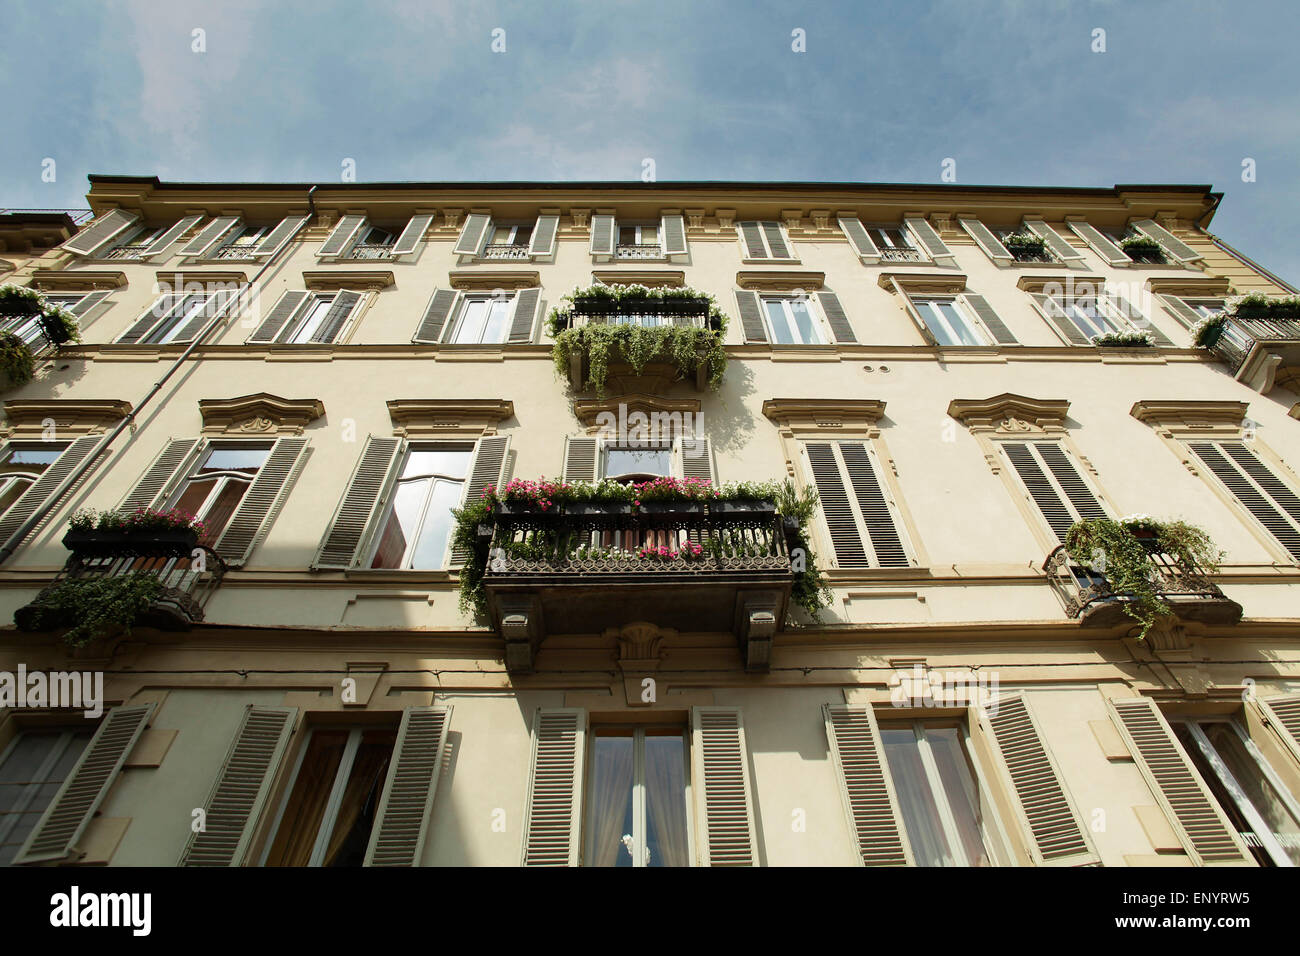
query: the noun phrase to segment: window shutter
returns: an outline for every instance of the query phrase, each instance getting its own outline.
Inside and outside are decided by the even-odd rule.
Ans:
[[[582,820],[585,743],[587,728],[586,711],[580,708],[540,708],[536,714],[533,731],[533,748],[523,853],[523,866],[576,866],[579,862],[579,842]]]
[[[259,326],[247,339],[247,343],[271,343],[277,340],[281,334],[309,297],[309,293],[301,290],[290,290],[285,292],[273,307]]]
[[[406,707],[390,761],[383,792],[375,817],[364,866],[418,866],[428,833],[434,798],[445,750],[451,707],[447,706]]]
[[[1079,865],[1097,863],[1099,859],[1067,792],[1057,767],[1023,695],[1002,695],[988,708],[981,710],[980,716],[995,744],[994,750],[1015,795],[1023,826],[1036,865]]]
[[[1255,702],[1268,721],[1274,728],[1294,757],[1300,761],[1300,695],[1283,695],[1267,698],[1257,698]]]
[[[1028,445],[1021,443],[1003,443],[1002,448],[1053,532],[1062,543],[1074,519],[1049,481],[1030,451]]]
[[[229,523],[213,549],[226,561],[233,565],[242,565],[248,558],[265,530],[269,528],[279,511],[288,488],[304,462],[309,441],[305,438],[293,437],[278,439],[236,508]]]
[[[779,223],[775,222],[763,222],[761,225],[772,259],[793,259],[794,255],[786,241]]]
[[[205,805],[207,829],[190,835],[179,862],[180,866],[240,866],[250,845],[253,830],[268,799],[276,772],[280,765],[293,731],[297,708],[249,705]]]
[[[1284,485],[1247,450],[1238,443],[1235,448],[1229,443],[1218,445],[1195,441],[1190,447],[1245,509],[1296,559],[1300,559],[1300,531],[1289,522],[1283,512],[1227,461],[1222,452],[1228,451],[1237,462],[1254,459],[1252,469],[1263,473],[1274,487],[1280,489],[1282,497],[1273,496],[1278,504],[1285,505],[1288,500],[1293,503],[1291,517],[1300,524],[1300,504]],[[1273,494],[1268,486],[1265,490]]]
[[[832,292],[817,292],[817,299],[820,304],[837,343],[849,344],[858,342],[837,295]]]
[[[432,214],[417,214],[410,219],[393,245],[392,252],[394,256],[409,255],[417,250],[434,218]]]
[[[877,564],[882,567],[908,567],[910,561],[900,539],[888,501],[865,444],[858,442],[840,442],[839,447],[844,460],[851,485],[863,516],[871,545],[875,553]]]
[[[593,482],[597,479],[598,451],[598,439],[583,437],[565,437],[562,481],[567,482]]]
[[[441,340],[447,320],[457,299],[457,292],[449,289],[437,289],[432,295],[419,325],[411,341],[421,343],[436,344]]]
[[[616,234],[614,216],[606,214],[592,214],[591,221],[590,254],[598,256],[613,256],[615,252]]]
[[[4,513],[0,520],[0,545],[7,543],[23,524],[43,506],[56,500],[53,496],[58,487],[79,464],[87,458],[104,437],[103,435],[88,435],[73,440],[67,447]],[[16,541],[11,543],[16,548],[22,541]]]
[[[951,263],[953,257],[951,252],[937,232],[924,217],[906,217],[905,222],[933,260],[937,262],[946,259]]]
[[[509,435],[480,438],[471,465],[461,506],[481,500],[485,495],[485,487],[489,485],[498,490],[504,485],[510,440]],[[466,549],[452,549],[451,563],[456,566],[464,565],[470,556]]]
[[[1201,315],[1187,304],[1178,296],[1165,294],[1160,296],[1166,310],[1175,317],[1184,328],[1190,330],[1196,326],[1201,319]]]
[[[826,731],[832,759],[836,767],[846,811],[857,842],[857,850],[864,866],[913,866],[914,860],[906,835],[873,709],[863,705],[826,705],[823,709]]]
[[[1031,297],[1039,311],[1055,326],[1068,344],[1075,345],[1089,345],[1089,338],[1068,318],[1059,302],[1055,298],[1039,293],[1031,293]]]
[[[141,508],[156,508],[163,502],[184,476],[184,472],[198,457],[207,444],[204,439],[171,439],[158,457],[150,466],[136,486],[126,497],[118,508],[122,511],[134,511]]]
[[[761,305],[758,294],[751,291],[736,291],[735,295],[744,336],[746,343],[766,343],[768,340],[762,316]]]
[[[963,297],[970,309],[990,332],[995,342],[1000,345],[1013,345],[1018,344],[1016,338],[983,296],[972,293],[966,293]]]
[[[462,256],[478,256],[489,238],[491,218],[488,214],[472,213],[467,216],[456,245],[453,250],[454,254]]]
[[[366,217],[362,215],[343,215],[340,219],[318,251],[318,257],[323,258],[339,257],[350,248],[351,244],[366,222]]]
[[[862,222],[857,218],[841,218],[837,221],[854,251],[865,264],[875,264],[879,262],[880,252]]]
[[[529,247],[529,255],[544,258],[555,254],[559,219],[559,215],[539,215],[535,223]]]
[[[687,255],[688,249],[684,217],[679,214],[664,214],[661,218],[660,232],[663,252],[664,256]]]
[[[69,857],[107,793],[153,713],[155,704],[149,703],[138,706],[118,706],[109,711],[37,823],[13,862],[18,864],[61,861]]]
[[[308,216],[290,216],[284,218],[264,236],[252,253],[253,257],[264,258],[273,257],[298,231],[308,220]]]
[[[978,219],[971,217],[958,217],[958,221],[962,228],[980,247],[991,260],[1000,265],[1008,264],[1015,259],[999,238]]]
[[[540,304],[540,288],[520,289],[515,295],[514,310],[507,341],[511,343],[529,343],[533,341],[533,333]]]
[[[1070,503],[1083,519],[1105,519],[1107,514],[1071,462],[1060,445],[1052,442],[1036,442],[1035,446],[1047,466],[1065,493]]]
[[[1127,322],[1137,329],[1146,332],[1158,347],[1173,347],[1173,342],[1157,327],[1131,302],[1118,292],[1111,291],[1104,294],[1110,299],[1113,306]]]
[[[85,295],[68,310],[75,316],[80,318],[88,314],[106,298],[112,293],[109,291],[94,291]]]
[[[171,340],[171,344],[181,344],[193,341],[215,316],[222,314],[230,300],[240,295],[241,290],[224,290],[212,294],[203,308],[196,312],[186,324],[180,328]]]
[[[233,229],[239,225],[241,221],[240,217],[217,217],[197,233],[180,251],[180,255],[188,257],[202,257],[209,253],[214,246]]]
[[[313,569],[329,568],[348,569],[356,563],[360,549],[379,511],[386,502],[391,483],[405,449],[405,442],[400,439],[370,435],[312,564]]]
[[[682,458],[682,472],[683,478],[701,479],[716,483],[716,479],[713,464],[710,439],[684,437],[679,440]]]
[[[147,332],[165,318],[187,295],[182,293],[165,293],[151,305],[149,309],[115,341],[119,344],[134,344],[138,342],[145,336]]]
[[[205,217],[198,215],[183,218],[152,242],[144,251],[144,257],[149,258],[163,254],[180,238],[201,221]]]
[[[809,463],[819,494],[821,508],[826,520],[838,566],[842,568],[865,568],[870,566],[857,524],[851,509],[846,491],[830,443],[810,443],[806,447]]]
[[[1067,220],[1067,224],[1073,232],[1084,240],[1099,256],[1111,266],[1124,267],[1131,265],[1132,261],[1119,245],[1089,223],[1083,221]]]
[[[1198,865],[1253,865],[1253,858],[1197,772],[1154,702],[1147,697],[1108,699],[1110,714],[1147,782],[1193,862]]]
[[[692,785],[697,801],[697,816],[701,830],[702,863],[711,866],[749,866],[758,865],[746,744],[740,708],[723,707],[693,707]]]
[[[739,223],[738,227],[745,249],[745,259],[761,260],[769,258],[766,247],[763,242],[761,224],[757,222],[748,221]]]
[[[1066,265],[1075,265],[1083,263],[1084,257],[1052,226],[1041,220],[1035,219],[1025,219],[1024,224],[1030,231],[1044,239],[1051,252]]]
[[[1132,223],[1133,228],[1159,243],[1169,255],[1180,262],[1187,263],[1202,259],[1202,255],[1153,220],[1147,219],[1136,221]]]
[[[93,256],[126,229],[136,223],[139,218],[137,213],[114,209],[95,219],[91,224],[62,244],[62,249],[80,256]]]
[[[351,317],[358,314],[366,299],[366,294],[343,290],[336,294],[325,317],[311,338],[311,343],[324,344],[333,343]]]

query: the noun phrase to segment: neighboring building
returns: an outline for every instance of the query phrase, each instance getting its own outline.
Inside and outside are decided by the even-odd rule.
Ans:
[[[167,588],[132,633],[69,652],[53,629],[3,631],[0,673],[102,670],[106,708],[96,721],[69,707],[0,709],[0,864],[661,864],[1294,865],[1300,847],[1300,321],[1235,319],[1213,351],[1192,347],[1192,328],[1236,293],[1294,291],[1206,232],[1221,195],[1203,186],[1145,185],[1098,189],[763,183],[184,184],[95,175],[88,198],[96,218],[56,249],[33,247],[5,278],[76,299],[84,343],[64,346],[8,399],[0,483],[0,619],[41,628],[39,593],[65,573],[90,580],[153,567]],[[614,525],[554,524],[598,545],[745,539],[733,558],[691,566],[586,554],[561,567],[524,548],[493,553],[484,578],[489,614],[477,621],[458,610],[458,569],[476,556],[451,548],[452,508],[509,479],[665,476],[817,486],[821,509],[805,529],[835,596],[816,621],[793,605],[791,555],[770,513],[727,525],[707,514],[649,533]],[[682,287],[713,296],[727,317],[725,377],[717,390],[664,364],[610,368],[604,392],[573,390],[593,369],[580,355],[558,373],[546,318],[570,290],[595,283]],[[1075,519],[1136,513],[1194,521],[1227,553],[1216,577],[1169,566],[1160,586],[1177,610],[1140,641],[1102,572],[1072,566],[1058,549]],[[61,542],[73,511],[123,507],[185,507],[209,524],[198,559],[67,550]],[[661,425],[640,445],[601,427],[639,414]],[[136,415],[67,494],[55,493],[129,413]],[[606,322],[701,324],[704,315],[653,312]],[[1093,336],[1147,331],[1151,346],[1095,346]]]

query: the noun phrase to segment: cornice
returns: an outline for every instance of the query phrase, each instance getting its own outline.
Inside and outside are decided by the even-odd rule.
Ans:
[[[396,284],[393,271],[377,270],[332,270],[330,271],[304,271],[303,276],[306,289],[316,291],[360,290],[377,292]]]
[[[1034,429],[1064,429],[1070,405],[1069,400],[1047,400],[1031,398],[1008,392],[982,400],[953,400],[948,407],[947,414],[973,430],[1023,431]]]
[[[783,430],[793,434],[839,430],[847,432],[873,432],[884,413],[885,401],[869,399],[808,399],[779,398],[766,400],[762,407],[763,414]]]
[[[192,287],[210,288],[214,286],[246,285],[248,281],[247,273],[243,271],[227,270],[181,270],[179,271],[157,271],[155,275],[159,288],[184,289]]]
[[[1134,403],[1129,412],[1132,416],[1167,436],[1239,437],[1248,408],[1248,403],[1238,401],[1172,400],[1142,400]]]
[[[450,272],[448,281],[453,289],[463,290],[492,291],[497,289],[512,290],[527,288],[536,288],[541,286],[540,272],[533,270],[508,270],[476,271],[459,270]]]
[[[589,430],[599,430],[610,421],[609,416],[619,423],[619,430],[623,432],[625,426],[635,429],[640,419],[632,421],[634,415],[644,415],[648,429],[653,425],[665,422],[680,423],[683,428],[689,427],[700,413],[701,403],[698,399],[671,399],[640,392],[635,392],[602,399],[578,399],[573,402],[573,411],[576,418]]]
[[[1049,274],[1029,274],[1018,277],[1017,288],[1023,291],[1041,293],[1047,287],[1061,290],[1068,295],[1076,294],[1074,290],[1080,290],[1079,294],[1094,293],[1105,286],[1105,278],[1101,276],[1068,274],[1053,275]]]
[[[956,273],[884,271],[879,273],[877,281],[881,287],[894,293],[919,293],[923,292],[938,293],[954,293],[964,291],[966,287],[967,277],[963,274]]]
[[[406,437],[449,434],[474,438],[495,434],[499,423],[514,416],[514,406],[510,400],[484,399],[407,399],[387,401],[387,405],[395,434]]]
[[[102,271],[82,270],[66,271],[60,270],[38,269],[32,273],[32,286],[42,290],[80,290],[84,289],[99,290],[113,289],[126,286],[128,281],[125,273],[120,271]]]
[[[125,400],[30,399],[17,399],[4,402],[5,423],[2,430],[9,439],[45,439],[52,432],[54,439],[102,433],[132,412],[132,404]]]
[[[1149,277],[1146,281],[1147,288],[1154,293],[1194,296],[1218,296],[1228,294],[1231,283],[1228,278],[1215,276],[1175,276],[1164,277]]]
[[[825,272],[798,270],[749,270],[737,272],[736,283],[743,289],[755,289],[787,292],[799,290],[820,289],[824,286]]]
[[[593,270],[592,275],[595,280],[605,285],[628,284],[640,284],[652,288],[674,288],[683,287],[685,283],[685,274],[683,270],[667,270],[626,269],[622,270]]]
[[[320,399],[287,399],[264,392],[227,399],[205,399],[198,402],[205,435],[222,434],[301,434],[310,423],[324,414],[324,405]]]

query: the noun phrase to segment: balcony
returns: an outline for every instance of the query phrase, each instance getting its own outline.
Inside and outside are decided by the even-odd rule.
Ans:
[[[628,504],[570,504],[550,514],[503,504],[488,524],[479,525],[480,559],[487,559],[483,580],[490,616],[506,642],[507,668],[516,673],[530,673],[541,640],[552,635],[599,634],[640,621],[687,632],[731,632],[736,636],[748,671],[768,670],[772,640],[786,617],[794,578],[785,528],[771,500],[758,502],[645,502],[639,514]]]
[[[615,253],[616,259],[634,260],[655,259],[663,258],[662,247],[657,243],[649,244],[620,244],[616,246]]]
[[[480,259],[509,260],[525,260],[530,258],[529,245],[506,244],[489,244],[485,245],[479,257]]]
[[[879,250],[881,262],[920,262],[927,261],[925,255],[919,250],[912,247],[881,247]]]
[[[1211,349],[1229,368],[1234,377],[1262,393],[1268,393],[1274,386],[1297,382],[1300,377],[1300,314],[1293,318],[1275,316],[1254,318],[1239,316],[1228,319],[1221,336]]]
[[[355,244],[347,254],[347,260],[387,260],[393,258],[392,250],[393,246],[389,244]]]
[[[251,260],[255,258],[254,253],[257,247],[253,244],[237,243],[222,247],[206,257],[213,260]]]
[[[124,260],[137,260],[145,258],[147,250],[151,247],[149,243],[137,244],[121,245],[109,250],[103,255],[103,259]]]
[[[1224,595],[1200,567],[1180,561],[1173,556],[1148,548],[1154,591],[1179,619],[1219,625],[1237,623],[1243,614],[1241,606]],[[1114,591],[1104,573],[1072,562],[1063,546],[1057,546],[1042,565],[1049,582],[1064,606],[1066,613],[1086,627],[1111,627],[1128,619],[1123,606],[1134,599],[1132,595]]]

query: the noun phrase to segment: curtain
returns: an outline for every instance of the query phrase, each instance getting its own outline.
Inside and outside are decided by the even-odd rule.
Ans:
[[[886,751],[886,758],[907,832],[917,864],[923,866],[952,865],[954,861],[945,836],[938,824],[938,810],[929,787],[914,733],[910,730],[881,729],[881,735]]]
[[[590,859],[586,861],[589,866],[615,866],[622,862],[620,855],[628,853],[621,839],[629,830],[626,823],[627,811],[631,798],[633,779],[633,737],[604,736],[595,738],[593,753],[594,763],[588,824],[591,841]]]
[[[687,817],[685,801],[684,750],[682,737],[646,736],[645,741],[647,824],[654,837],[650,844],[651,855],[647,865],[677,867],[689,865],[687,843]]]
[[[362,864],[372,828],[395,739],[393,732],[366,732],[356,755],[323,861],[323,866],[353,866]]]
[[[327,801],[339,768],[348,736],[348,731],[318,731],[313,734],[267,862],[267,866],[307,866],[317,837]]]

